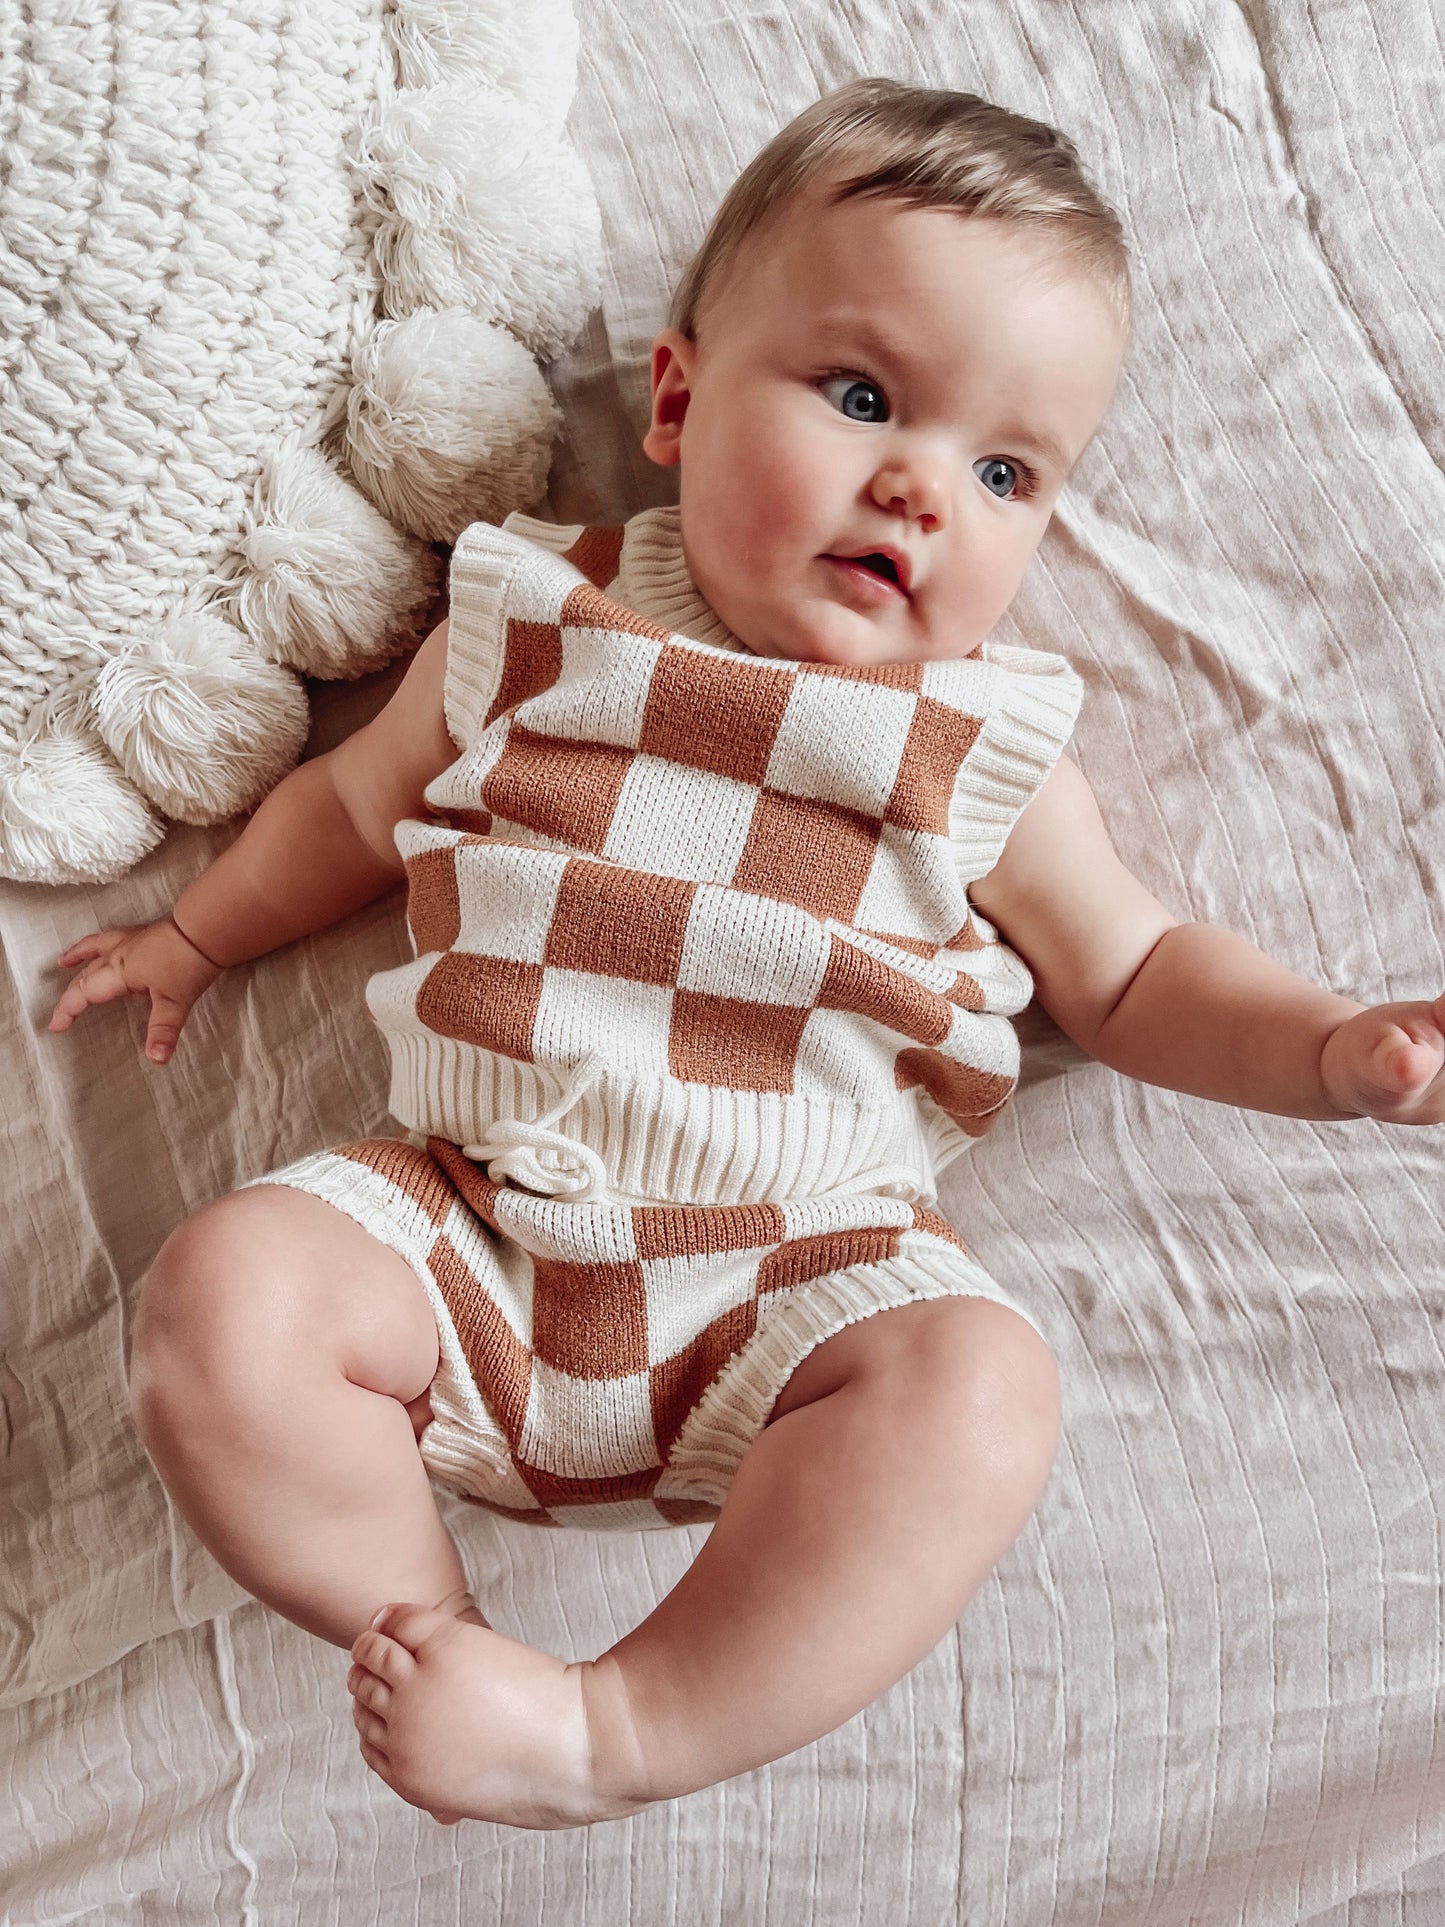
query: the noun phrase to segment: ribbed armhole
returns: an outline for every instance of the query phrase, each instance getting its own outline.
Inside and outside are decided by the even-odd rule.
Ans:
[[[460,533],[450,563],[448,648],[444,688],[445,719],[453,739],[462,748],[470,748],[480,735],[499,684],[505,648],[505,605],[510,585],[528,550],[521,535],[484,523],[472,523]]]
[[[519,511],[513,511],[505,517],[502,526],[503,532],[514,533],[535,545],[558,555],[564,554],[585,532],[587,525],[561,525],[528,516]]]
[[[961,879],[967,884],[982,878],[996,865],[1015,820],[1052,771],[1073,730],[1083,695],[1082,681],[1061,656],[995,643],[985,647],[985,661],[999,672],[1000,690],[979,736],[960,769],[950,809],[950,834]]]

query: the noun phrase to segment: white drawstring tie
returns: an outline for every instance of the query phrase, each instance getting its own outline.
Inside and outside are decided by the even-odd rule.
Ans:
[[[594,1052],[582,1060],[560,1098],[533,1122],[508,1117],[491,1120],[480,1142],[461,1146],[463,1156],[484,1165],[489,1178],[500,1185],[509,1181],[543,1197],[585,1201],[607,1196],[608,1174],[604,1161],[592,1148],[554,1129],[555,1121],[591,1089],[606,1068],[601,1054]],[[904,1165],[870,1167],[807,1200],[812,1204],[868,1193],[913,1203],[922,1195],[917,1174]]]
[[[817,1203],[831,1198],[870,1194],[911,1203],[917,1202],[923,1193],[916,1174],[905,1166],[872,1166],[816,1195],[808,1202]]]
[[[509,1117],[491,1120],[480,1142],[461,1146],[463,1156],[485,1165],[488,1177],[495,1183],[513,1182],[542,1196],[583,1201],[606,1194],[607,1170],[603,1159],[591,1148],[550,1127],[592,1087],[605,1067],[600,1053],[593,1053],[583,1060],[561,1098],[533,1122]]]

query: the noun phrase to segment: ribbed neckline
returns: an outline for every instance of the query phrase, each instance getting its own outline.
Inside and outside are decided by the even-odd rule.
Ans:
[[[636,514],[626,524],[617,580],[611,593],[623,605],[688,639],[739,653],[751,653],[705,600],[690,574],[684,553],[678,505],[662,505]]]

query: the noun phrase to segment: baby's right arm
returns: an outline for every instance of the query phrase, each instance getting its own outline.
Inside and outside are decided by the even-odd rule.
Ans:
[[[264,798],[237,839],[178,897],[173,914],[156,923],[94,932],[60,954],[61,965],[85,964],[58,1001],[48,1027],[62,1032],[89,1006],[131,993],[151,995],[146,1052],[156,1062],[168,1061],[191,1006],[225,968],[265,953],[342,918],[394,886],[405,871],[392,835],[397,820],[422,814],[425,786],[457,758],[444,713],[447,622],[443,622],[420,647],[390,700],[375,718],[331,751],[298,765]]]

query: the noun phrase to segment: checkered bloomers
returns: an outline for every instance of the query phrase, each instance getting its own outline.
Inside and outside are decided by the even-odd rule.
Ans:
[[[459,759],[427,789],[430,820],[398,824],[416,959],[370,980],[367,1000],[393,1050],[392,1109],[409,1136],[344,1145],[257,1180],[301,1187],[345,1211],[414,1266],[436,1313],[442,1353],[421,1453],[437,1480],[505,1514],[542,1523],[634,1528],[715,1517],[739,1461],[801,1358],[845,1323],[918,1298],[965,1294],[1012,1305],[931,1208],[938,1167],[988,1127],[1017,1078],[1012,1014],[1032,993],[1027,969],[968,903],[967,884],[992,868],[1010,826],[1062,750],[1078,704],[1078,681],[1058,658],[1012,649],[961,661],[851,669],[753,658],[689,640],[610,600],[637,517],[625,530],[548,530],[548,546],[480,524],[464,532],[454,553],[445,706]]]

